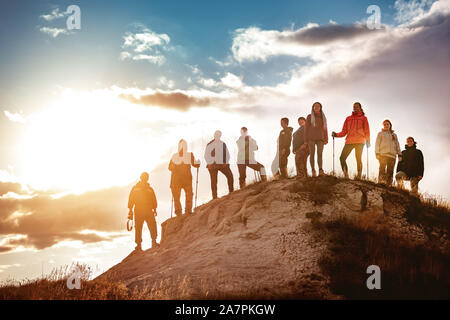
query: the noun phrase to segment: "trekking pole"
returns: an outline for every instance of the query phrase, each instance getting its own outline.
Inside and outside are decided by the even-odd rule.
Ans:
[[[194,210],[197,206],[197,197],[198,191],[197,193],[198,187],[198,180],[199,168],[197,167],[196,183],[195,196],[195,205]]]
[[[369,179],[369,149],[367,146],[367,177],[366,177],[368,181]]]
[[[333,176],[335,176],[335,138],[333,135]]]

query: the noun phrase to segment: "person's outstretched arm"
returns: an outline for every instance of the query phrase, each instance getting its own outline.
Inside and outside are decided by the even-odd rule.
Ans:
[[[200,160],[196,160],[192,152],[191,155],[191,165],[196,168],[199,168],[201,163]]]

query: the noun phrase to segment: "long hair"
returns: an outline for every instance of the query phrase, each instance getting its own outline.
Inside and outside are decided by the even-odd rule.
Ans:
[[[353,106],[358,105],[362,113],[365,114],[361,104],[360,102],[355,102],[353,105]]]
[[[328,128],[327,127],[327,120],[325,115],[323,111],[322,104],[319,102],[314,102],[312,106],[311,117],[311,122],[312,126],[316,126],[315,116],[314,105],[317,104],[320,106],[320,111],[322,116],[324,129]]]
[[[395,141],[395,137],[393,127],[391,121],[389,119],[385,119],[383,122],[383,124],[386,122],[388,122],[390,126],[389,130],[390,134],[391,132],[392,140]]]

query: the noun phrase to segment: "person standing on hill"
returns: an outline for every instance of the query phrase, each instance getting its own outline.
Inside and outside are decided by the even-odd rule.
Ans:
[[[182,208],[180,200],[181,190],[183,189],[185,193],[185,214],[189,214],[192,213],[193,196],[192,185],[192,179],[191,166],[198,168],[200,167],[200,161],[195,160],[193,153],[187,151],[187,142],[181,138],[178,145],[178,152],[172,155],[168,168],[171,173],[171,179],[170,186],[174,202],[175,214],[179,217],[182,213]]]
[[[135,233],[136,251],[141,251],[142,249],[141,245],[142,241],[142,230],[145,221],[152,237],[152,248],[158,247],[157,238],[157,229],[155,217],[157,214],[156,210],[157,208],[157,200],[153,188],[148,184],[149,177],[149,173],[145,172],[140,175],[140,180],[132,189],[129,195],[128,206],[129,210],[128,219],[132,220],[134,214],[135,220]]]
[[[307,142],[309,147],[310,159],[310,163],[312,171],[312,176],[315,177],[316,176],[315,165],[315,150],[317,145],[317,161],[319,169],[319,174],[320,176],[324,175],[323,166],[323,161],[322,156],[324,147],[328,142],[327,120],[320,102],[315,102],[312,107],[311,114],[307,117],[306,121],[305,130],[305,138]]]
[[[383,129],[378,133],[375,145],[375,151],[376,157],[379,162],[379,170],[378,183],[385,183],[389,186],[391,186],[393,181],[393,176],[397,155],[400,157],[401,155],[401,151],[399,143],[397,136],[394,132],[391,121],[387,119],[383,121]]]
[[[305,129],[306,119],[303,117],[298,118],[298,123],[300,127],[293,133],[292,140],[292,150],[295,155],[295,162],[297,174],[297,177],[304,178],[307,176],[307,159],[309,155],[309,148],[307,142],[305,138]]]
[[[267,181],[267,178],[265,168],[263,165],[255,160],[255,153],[258,149],[258,146],[256,142],[252,137],[248,135],[248,129],[245,127],[241,127],[241,135],[236,142],[238,148],[237,163],[239,174],[239,184],[241,189],[245,187],[246,183],[246,172],[247,166],[254,170],[260,173],[261,177],[261,181]]]
[[[352,115],[346,118],[341,133],[332,132],[332,137],[342,137],[346,136],[346,141],[340,157],[341,166],[345,177],[348,178],[348,169],[346,160],[353,149],[355,149],[355,153],[357,165],[357,179],[361,179],[362,173],[362,156],[364,145],[365,143],[368,149],[370,146],[370,130],[368,120],[364,113],[361,105],[358,101],[353,104],[353,110]]]
[[[422,152],[416,147],[417,143],[413,137],[408,137],[406,141],[405,150],[404,149],[398,163],[397,170],[396,179],[399,187],[403,189],[403,180],[409,180],[411,187],[411,192],[416,195],[418,192],[418,183],[422,180],[424,172],[424,160]]]
[[[218,174],[219,170],[227,179],[229,193],[234,192],[234,181],[232,171],[231,171],[229,162],[230,156],[229,151],[225,143],[221,140],[222,132],[218,130],[214,135],[214,139],[209,142],[206,147],[205,152],[205,158],[207,165],[206,165],[210,175],[211,183],[211,188],[213,200],[217,198],[217,192]]]
[[[279,156],[278,162],[279,172],[276,174],[282,177],[280,178],[288,178],[288,170],[287,172],[288,158],[290,151],[293,128],[289,126],[289,118],[283,118],[279,121],[282,128],[280,132],[278,140],[278,158]]]

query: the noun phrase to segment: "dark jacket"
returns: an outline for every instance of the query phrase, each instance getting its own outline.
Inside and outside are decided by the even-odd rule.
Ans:
[[[207,167],[212,164],[229,164],[230,154],[225,142],[221,141],[222,140],[217,141],[213,139],[213,140],[208,143],[205,150],[205,159],[207,163]],[[219,149],[219,150],[218,154],[216,159],[216,148]]]
[[[397,168],[397,172],[401,171],[405,173],[409,177],[416,177],[423,176],[424,172],[424,161],[422,152],[418,149],[417,149],[415,145],[409,147],[405,144],[405,150],[402,151],[402,161],[399,161]]]
[[[278,146],[280,154],[281,156],[281,150],[285,149],[286,151],[285,156],[288,156],[290,153],[290,149],[292,137],[292,133],[293,129],[292,127],[287,127],[287,128],[280,131],[278,142]]]
[[[327,128],[324,128],[324,124],[322,115],[320,112],[319,114],[315,114],[316,120],[316,125],[314,126],[312,125],[311,120],[311,114],[309,114],[306,120],[305,129],[305,140],[308,141],[313,141],[322,140],[322,141],[327,143],[328,141],[328,133]]]
[[[294,152],[298,150],[306,141],[305,140],[305,126],[302,126],[294,132],[292,138],[292,151]]]
[[[129,197],[128,206],[130,210],[134,209],[135,214],[141,214],[150,213],[157,208],[157,200],[153,188],[151,188],[148,182],[139,181],[131,190]]]

